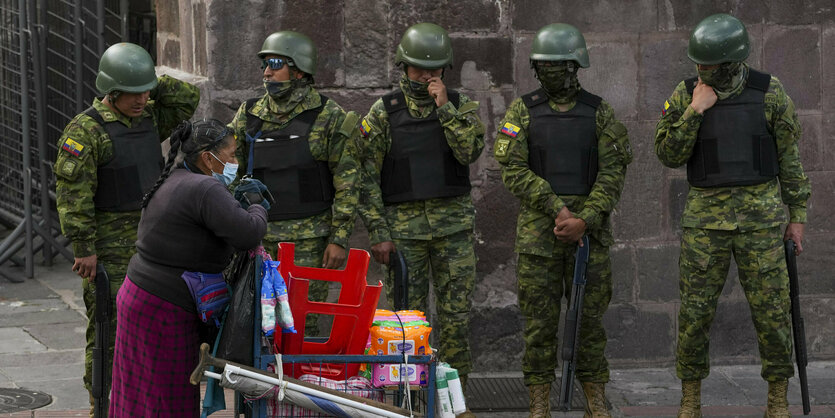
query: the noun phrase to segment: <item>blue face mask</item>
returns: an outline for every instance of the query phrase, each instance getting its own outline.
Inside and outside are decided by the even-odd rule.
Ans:
[[[224,165],[223,173],[215,173],[213,170],[211,175],[222,183],[227,186],[232,183],[235,179],[237,175],[239,164],[225,163],[212,153],[210,153],[213,157]]]

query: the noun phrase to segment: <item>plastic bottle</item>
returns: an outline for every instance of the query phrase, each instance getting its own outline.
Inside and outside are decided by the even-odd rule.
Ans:
[[[449,393],[447,380],[442,376],[438,376],[436,380],[437,398],[437,408],[436,415],[440,418],[455,418]]]
[[[457,370],[453,369],[446,372],[446,377],[451,400],[452,402],[453,411],[456,415],[466,412],[466,407],[465,400],[461,384]]]

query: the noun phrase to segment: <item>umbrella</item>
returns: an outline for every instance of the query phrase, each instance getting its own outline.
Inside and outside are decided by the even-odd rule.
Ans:
[[[200,362],[190,376],[190,382],[195,385],[199,385],[202,375],[219,379],[220,385],[255,397],[274,397],[298,406],[334,416],[350,418],[371,417],[388,417],[392,418],[411,417],[410,411],[368,399],[322,387],[285,376],[273,375],[257,369],[216,358],[209,354],[209,345],[204,343],[200,349]],[[208,366],[213,366],[222,372],[214,373],[206,370]]]

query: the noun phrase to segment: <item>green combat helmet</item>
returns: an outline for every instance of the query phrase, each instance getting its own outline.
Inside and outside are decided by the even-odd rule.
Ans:
[[[403,64],[423,69],[452,68],[453,56],[451,40],[446,30],[436,24],[428,23],[420,23],[407,28],[396,50],[395,65]]]
[[[100,93],[107,94],[117,91],[131,93],[143,93],[152,89],[157,86],[157,80],[154,63],[149,53],[138,45],[130,43],[117,43],[108,48],[103,54],[100,60],[98,73],[96,79],[96,86]]]
[[[536,61],[576,61],[581,68],[589,68],[589,58],[585,40],[581,32],[575,27],[571,25],[562,23],[550,24],[540,29],[536,34],[533,41],[530,58],[532,67]]]
[[[730,62],[742,62],[749,56],[750,45],[747,31],[742,23],[736,18],[727,14],[716,14],[703,19],[694,29],[689,40],[688,51],[688,56],[694,63],[704,65],[712,65]]]
[[[313,41],[307,36],[298,32],[290,31],[281,31],[273,33],[266,38],[258,55],[262,59],[268,55],[278,55],[285,56],[293,60],[295,67],[311,76],[315,74],[317,66],[317,49]]]

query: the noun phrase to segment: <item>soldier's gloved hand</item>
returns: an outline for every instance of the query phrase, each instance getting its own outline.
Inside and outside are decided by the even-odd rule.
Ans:
[[[274,203],[272,196],[265,185],[260,180],[249,178],[247,179],[243,179],[235,189],[234,194],[235,199],[239,201],[244,209],[248,208],[251,204],[258,204],[269,210],[271,206],[271,202]]]

